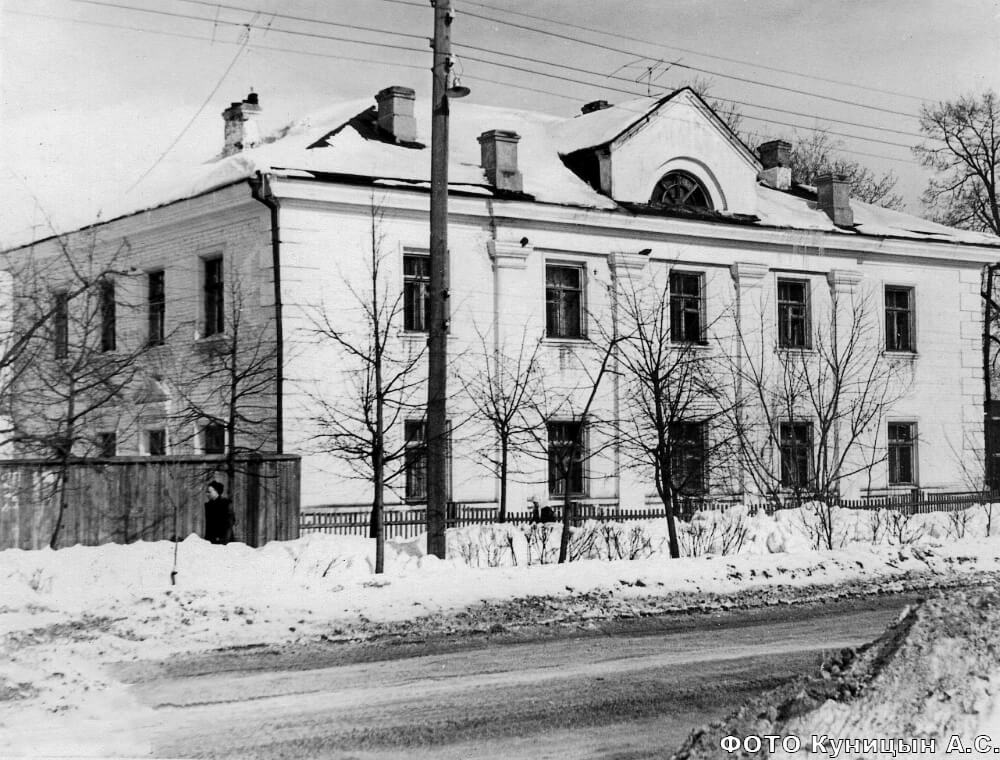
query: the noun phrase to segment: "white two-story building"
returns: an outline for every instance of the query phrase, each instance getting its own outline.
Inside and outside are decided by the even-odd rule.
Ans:
[[[870,419],[837,490],[852,495],[901,489],[968,489],[983,460],[983,324],[979,293],[982,268],[1000,255],[1000,241],[851,200],[845,183],[831,176],[812,189],[791,183],[786,143],[771,142],[755,154],[688,88],[664,98],[589,104],[569,119],[455,101],[452,105],[449,182],[449,330],[452,499],[495,501],[500,486],[484,459],[497,445],[488,428],[474,421],[463,384],[490,355],[525,359],[537,343],[540,366],[539,433],[514,456],[508,503],[519,509],[531,498],[555,498],[560,489],[546,460],[546,440],[571,435],[604,339],[620,320],[617,290],[622,281],[659,283],[670,320],[669,340],[722,356],[719,385],[735,389],[734,372],[759,352],[764,365],[783,351],[818,359],[849,341],[849,326],[832,330],[832,315],[849,300],[866,304],[865,323],[853,335],[861,347],[896,368],[883,392],[887,403]],[[225,109],[225,147],[217,160],[144,190],[144,199],[91,229],[33,243],[12,253],[41,259],[58,255],[61,241],[91,240],[100,251],[127,251],[128,271],[113,279],[121,305],[113,315],[120,342],[154,342],[141,358],[149,374],[133,410],[106,415],[100,440],[104,454],[217,452],[227,444],[218,423],[179,422],[184,380],[205,364],[208,348],[239,321],[244,335],[266,344],[269,378],[254,390],[255,427],[236,430],[246,447],[303,454],[302,506],[364,503],[371,487],[330,445],[331,423],[349,424],[351,401],[359,397],[356,361],[329,334],[332,328],[362,346],[374,248],[380,271],[375,291],[385,305],[400,299],[390,343],[395,361],[413,360],[407,408],[395,411],[390,436],[407,471],[392,482],[398,502],[423,498],[421,450],[430,163],[430,106],[407,88],[389,87],[371,103],[342,103],[263,137],[257,130],[260,107],[256,94]],[[596,424],[583,439],[590,450],[568,481],[579,496],[639,507],[654,493],[652,474]],[[822,436],[808,412],[796,408],[768,419],[773,432],[768,462],[778,483],[801,477],[811,465],[794,460]],[[687,458],[705,471],[701,489],[753,494],[756,479],[702,460],[712,448],[701,441]],[[610,420],[627,408],[628,382],[614,372],[601,383],[590,419]]]

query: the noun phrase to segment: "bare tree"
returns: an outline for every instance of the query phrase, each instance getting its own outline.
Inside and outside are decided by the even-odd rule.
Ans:
[[[738,104],[731,100],[717,98],[710,94],[716,83],[712,78],[706,76],[698,75],[682,82],[679,87],[688,87],[701,97],[734,134],[745,140],[744,127],[744,116]]]
[[[479,446],[473,448],[497,477],[500,486],[498,520],[505,523],[507,515],[507,496],[511,454],[524,449],[530,443],[532,430],[538,425],[530,414],[537,406],[541,390],[540,339],[531,341],[524,331],[516,348],[501,346],[495,336],[494,345],[489,347],[486,336],[479,334],[480,351],[470,356],[470,365],[460,378],[461,386],[471,405],[473,419],[486,426],[492,431],[496,441],[496,450]]]
[[[825,538],[829,548],[833,548],[832,502],[845,478],[869,472],[887,456],[879,453],[874,441],[887,413],[908,389],[911,372],[905,360],[895,360],[882,352],[879,323],[870,297],[855,291],[832,293],[829,316],[817,320],[810,339],[804,337],[799,346],[781,345],[781,338],[763,328],[765,305],[761,305],[761,326],[756,333],[736,321],[735,349],[730,355],[738,397],[726,407],[743,469],[756,491],[776,502],[790,495],[796,503],[812,498],[825,504]]]
[[[914,153],[923,165],[937,172],[937,176],[931,179],[922,199],[937,220],[948,225],[1000,235],[1000,212],[997,183],[1000,170],[1000,100],[995,92],[986,91],[981,96],[965,95],[956,100],[922,106],[919,127],[929,141],[914,148]]]
[[[795,182],[812,186],[819,175],[830,173],[845,176],[850,183],[852,196],[863,202],[895,210],[901,210],[904,205],[902,196],[894,192],[898,179],[893,171],[879,174],[860,163],[844,156],[846,148],[842,140],[835,138],[826,127],[802,132],[792,143],[791,161],[792,177]],[[713,97],[710,93],[716,82],[708,77],[698,76],[684,83],[701,96],[734,133],[747,144],[759,144],[774,138],[747,129],[744,122],[744,115],[737,102]]]
[[[108,253],[93,229],[71,237],[54,237],[55,254],[31,270],[22,270],[14,285],[16,307],[14,344],[20,347],[12,359],[10,379],[12,437],[20,452],[52,461],[56,471],[53,487],[59,505],[49,545],[56,549],[68,501],[68,473],[73,460],[102,453],[106,443],[101,430],[117,428],[117,420],[134,412],[131,390],[142,375],[142,357],[148,347],[122,328],[121,317],[131,276],[128,264],[129,245],[125,240]]]
[[[843,154],[845,148],[842,140],[835,139],[826,128],[806,132],[793,143],[790,159],[793,180],[801,184],[814,185],[818,176],[829,173],[846,177],[851,186],[851,196],[863,202],[895,210],[903,209],[903,197],[894,192],[898,179],[893,172],[877,174],[859,162],[846,158]]]
[[[714,472],[724,469],[720,460],[729,445],[722,407],[726,397],[720,390],[720,380],[725,377],[707,340],[709,329],[702,306],[701,294],[704,284],[698,275],[675,277],[677,293],[672,296],[670,279],[653,274],[647,278],[618,277],[614,293],[618,348],[615,353],[615,367],[622,380],[622,405],[615,431],[627,456],[644,472],[653,471],[656,490],[666,513],[671,557],[681,556],[675,521],[684,497],[704,494],[707,487],[707,462],[712,459]]]
[[[187,431],[187,436],[200,438],[201,450],[224,451],[226,479],[230,485],[234,482],[238,460],[245,455],[276,448],[275,407],[278,353],[276,343],[276,326],[271,318],[249,301],[244,282],[234,265],[213,296],[197,332],[204,336],[197,344],[198,366],[185,366],[182,374],[174,371],[172,366],[160,367],[161,374],[174,378],[173,385],[179,398],[175,420],[178,430]],[[164,352],[160,364],[175,365],[174,357]],[[207,440],[218,435],[218,440]]]
[[[335,397],[320,392],[313,396],[317,410],[315,419],[320,431],[315,438],[319,446],[346,462],[355,474],[372,484],[371,536],[376,542],[376,574],[384,571],[384,493],[390,482],[404,470],[407,442],[397,435],[409,412],[419,407],[414,399],[422,380],[415,371],[422,359],[425,347],[400,341],[405,300],[395,280],[388,276],[382,229],[382,209],[372,201],[367,243],[368,255],[364,286],[356,285],[345,277],[345,284],[362,319],[343,321],[322,307],[312,316],[317,339],[333,346],[343,361],[342,373],[347,381],[347,388]]]
[[[576,347],[573,356],[583,380],[570,388],[557,388],[550,384],[542,388],[533,415],[542,423],[530,429],[532,443],[524,450],[526,454],[545,461],[548,467],[548,481],[553,492],[562,496],[562,526],[558,562],[563,564],[568,558],[574,489],[574,480],[585,480],[585,465],[613,444],[614,438],[606,436],[603,445],[594,445],[593,433],[606,427],[606,422],[592,412],[604,378],[613,371],[613,358],[617,343],[617,337],[601,345],[589,341]],[[581,393],[587,393],[582,406],[575,404]]]

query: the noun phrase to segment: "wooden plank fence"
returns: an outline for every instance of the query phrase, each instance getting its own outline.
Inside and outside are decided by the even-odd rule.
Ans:
[[[834,500],[836,506],[852,509],[889,509],[911,515],[940,511],[955,511],[986,502],[1000,502],[1000,492],[960,492],[942,493],[914,491],[903,495],[872,497],[855,500]],[[359,505],[346,505],[342,507],[317,508],[301,513],[300,531],[347,535],[367,536],[369,532],[370,507]],[[574,503],[571,523],[578,525],[587,520],[608,521],[628,521],[664,518],[664,510],[658,498],[650,497],[643,509],[623,509],[615,502],[590,501]],[[384,511],[385,534],[388,539],[411,538],[426,531],[426,509],[417,507],[400,509],[390,506]],[[448,505],[448,528],[497,523],[498,508],[495,502],[464,503],[453,502]],[[687,499],[682,502],[679,519],[690,519],[696,512],[723,510],[743,502],[730,497],[714,499]],[[538,522],[542,516],[531,511],[508,511],[506,522],[517,525]],[[749,505],[752,510],[762,510],[772,515],[776,510],[796,508],[800,503],[788,500],[782,503],[764,502]],[[552,506],[552,521],[562,521],[561,506]]]
[[[224,483],[225,458],[221,456],[168,456],[73,460],[67,475],[67,505],[57,546],[86,545],[181,538],[193,533],[202,534],[206,484],[214,479]],[[234,484],[226,484],[226,496],[232,497],[236,518],[235,539],[256,546],[271,540],[296,538],[299,534],[300,490],[300,457],[287,455],[239,456]],[[58,516],[57,469],[51,462],[35,460],[0,460],[0,548],[38,549],[48,546]]]

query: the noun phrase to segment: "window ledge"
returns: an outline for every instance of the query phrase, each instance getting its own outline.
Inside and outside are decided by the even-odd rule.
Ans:
[[[883,356],[894,359],[898,359],[906,361],[915,361],[918,357],[918,353],[914,350],[883,350]]]
[[[543,339],[543,343],[556,345],[563,344],[574,345],[589,344],[592,342],[587,336],[569,337],[545,336]]]
[[[221,333],[216,333],[205,336],[199,336],[195,338],[194,343],[197,345],[209,346],[229,340],[230,337],[227,333],[223,332]]]

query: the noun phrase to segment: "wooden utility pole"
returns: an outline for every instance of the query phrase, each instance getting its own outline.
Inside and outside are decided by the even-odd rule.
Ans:
[[[450,26],[452,19],[451,0],[432,0],[435,21],[433,46],[431,184],[430,209],[430,280],[429,284],[430,316],[428,347],[429,369],[425,435],[427,455],[427,552],[445,559],[445,534],[447,511],[447,419],[446,414],[447,368],[448,296],[447,287],[448,151],[449,104],[447,92],[450,63]]]

